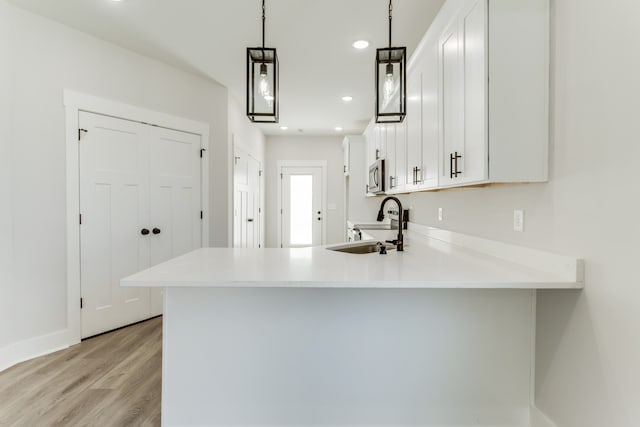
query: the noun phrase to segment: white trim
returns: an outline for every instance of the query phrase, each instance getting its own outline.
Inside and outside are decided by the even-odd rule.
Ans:
[[[281,209],[282,203],[282,187],[280,179],[280,175],[283,167],[320,167],[322,171],[322,184],[323,188],[322,193],[322,210],[325,220],[323,223],[322,232],[322,240],[321,245],[325,245],[327,240],[328,221],[326,220],[327,216],[327,174],[328,162],[325,160],[279,160],[277,163],[276,173],[277,191],[277,203],[276,207],[277,221],[277,246],[278,248],[282,247],[282,213]]]
[[[413,223],[409,223],[409,230],[435,239],[466,248],[508,261],[523,265],[536,270],[558,275],[564,281],[576,284],[575,288],[584,288],[584,267],[582,259],[524,247],[468,235],[460,233]]]
[[[146,109],[65,89],[64,94],[64,102],[66,118],[66,170],[67,244],[67,340],[65,346],[76,344],[81,340],[80,285],[80,248],[79,203],[80,199],[79,188],[79,166],[78,143],[79,115],[80,111],[89,112],[154,125],[165,128],[194,134],[201,136],[201,148],[205,149],[201,164],[201,208],[203,212],[202,229],[202,247],[208,247],[210,222],[209,207],[209,142],[210,128],[208,124],[174,116],[164,113]]]
[[[66,329],[37,337],[10,344],[4,347],[0,348],[0,372],[12,366],[27,360],[67,348],[74,343],[74,338],[69,329]]]
[[[534,405],[532,404],[530,408],[530,427],[557,427],[557,425],[551,420],[541,411]]]

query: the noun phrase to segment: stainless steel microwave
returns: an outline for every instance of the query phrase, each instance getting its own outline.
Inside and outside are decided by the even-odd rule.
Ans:
[[[369,167],[369,174],[368,187],[367,189],[369,193],[381,193],[385,191],[385,163],[384,159],[378,160]]]

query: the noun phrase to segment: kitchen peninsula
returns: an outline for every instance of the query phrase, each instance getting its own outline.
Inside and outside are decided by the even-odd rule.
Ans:
[[[165,287],[162,416],[164,426],[354,426],[391,425],[450,426],[529,426],[535,330],[535,289],[578,289],[583,286],[580,260],[410,224],[404,252],[389,250],[387,254],[350,254],[319,247],[299,249],[200,249],[123,279],[122,285]],[[375,239],[388,239],[390,231],[374,231]]]

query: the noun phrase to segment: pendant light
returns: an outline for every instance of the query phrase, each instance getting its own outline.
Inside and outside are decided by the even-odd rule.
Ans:
[[[392,10],[393,12],[392,0],[389,0],[389,43],[387,48],[381,48],[377,49],[376,60],[376,123],[399,123],[403,121],[406,115],[406,47],[392,47]]]
[[[278,84],[279,70],[277,54],[275,48],[265,48],[265,0],[262,0],[262,47],[247,48],[247,116],[252,122],[261,123],[278,123],[279,104],[278,93]]]

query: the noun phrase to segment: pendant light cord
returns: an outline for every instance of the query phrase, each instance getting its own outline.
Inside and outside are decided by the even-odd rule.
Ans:
[[[392,46],[392,10],[393,12],[392,0],[390,0],[389,3],[389,48],[393,47]]]
[[[265,0],[262,0],[262,47],[264,50],[265,46],[265,22],[266,18],[265,11]]]

